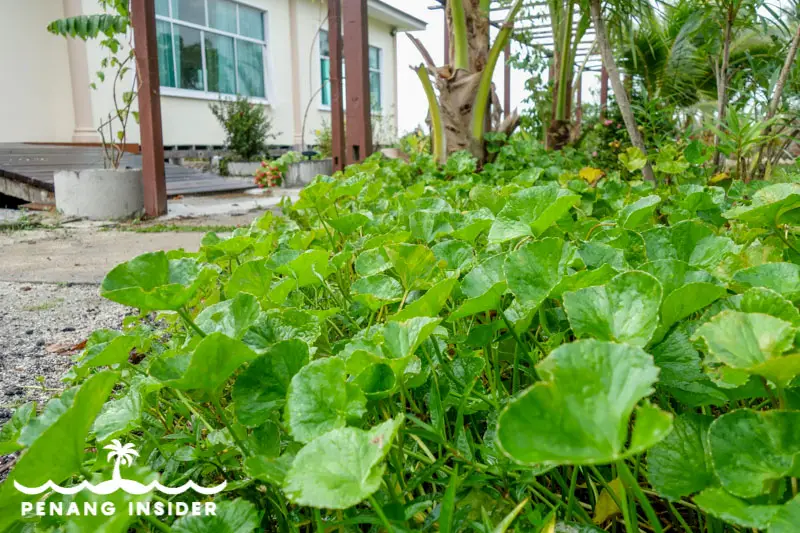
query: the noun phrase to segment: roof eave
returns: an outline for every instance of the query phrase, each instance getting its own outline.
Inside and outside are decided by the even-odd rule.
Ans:
[[[388,24],[400,31],[421,31],[426,29],[427,23],[411,15],[380,0],[368,0],[368,11],[370,17]]]

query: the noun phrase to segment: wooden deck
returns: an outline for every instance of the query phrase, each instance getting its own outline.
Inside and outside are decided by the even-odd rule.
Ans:
[[[103,168],[103,156],[102,149],[98,147],[48,145],[13,143],[15,144],[0,144],[0,177],[38,189],[49,196],[54,192],[54,173],[61,170],[79,170]],[[170,164],[165,164],[167,192],[168,196],[187,194],[203,194],[239,191],[255,186],[251,180],[227,178],[214,174]],[[122,168],[141,168],[141,155],[125,154],[121,164]]]

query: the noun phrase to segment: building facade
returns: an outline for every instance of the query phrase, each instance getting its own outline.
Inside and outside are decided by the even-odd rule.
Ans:
[[[210,103],[239,94],[246,96],[255,104],[264,106],[276,136],[270,144],[296,146],[315,144],[316,132],[330,122],[329,58],[327,44],[327,2],[323,0],[155,0],[164,145],[169,146],[214,146],[224,144],[224,132],[208,108]],[[114,108],[110,75],[101,82],[96,74],[106,53],[97,43],[49,35],[45,26],[59,18],[95,13],[99,10],[96,0],[0,0],[0,138],[1,142],[99,143],[98,125]],[[424,29],[425,23],[378,0],[368,0],[370,97],[378,143],[395,134],[397,126],[397,33]],[[139,143],[139,129],[132,124],[128,126],[127,143]],[[131,90],[133,78],[131,74],[118,85],[118,90]]]

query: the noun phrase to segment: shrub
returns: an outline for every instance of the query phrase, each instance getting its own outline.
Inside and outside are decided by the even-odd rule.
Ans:
[[[272,120],[264,114],[263,106],[250,103],[244,96],[238,96],[232,100],[223,100],[210,104],[210,110],[226,131],[226,145],[239,159],[249,161],[262,155],[266,149],[266,140],[276,138],[277,134],[272,133]]]

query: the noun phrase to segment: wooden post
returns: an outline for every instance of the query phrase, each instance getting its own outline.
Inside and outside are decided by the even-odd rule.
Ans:
[[[161,109],[155,10],[154,0],[133,0],[131,4],[131,17],[134,34],[134,41],[139,89],[138,93],[140,134],[142,150],[142,165],[145,211],[148,216],[154,217],[166,214],[167,206]]]
[[[344,34],[348,36],[344,41],[344,54],[347,71],[346,82],[347,94],[346,119],[346,163],[351,164],[361,161],[372,153],[371,110],[368,59],[368,33],[367,0],[342,0],[342,6],[344,25]]]
[[[506,118],[510,116],[511,96],[510,85],[511,71],[510,60],[511,46],[509,41],[504,50],[504,115]]]
[[[328,30],[329,62],[330,66],[329,79],[331,94],[331,124],[333,171],[343,170],[345,164],[345,133],[342,86],[342,59],[341,4],[340,0],[328,0]]]
[[[608,77],[608,73],[605,67],[606,66],[602,66],[601,73],[600,103],[600,117],[601,119],[605,118],[607,110],[608,90],[608,85],[609,81]]]

